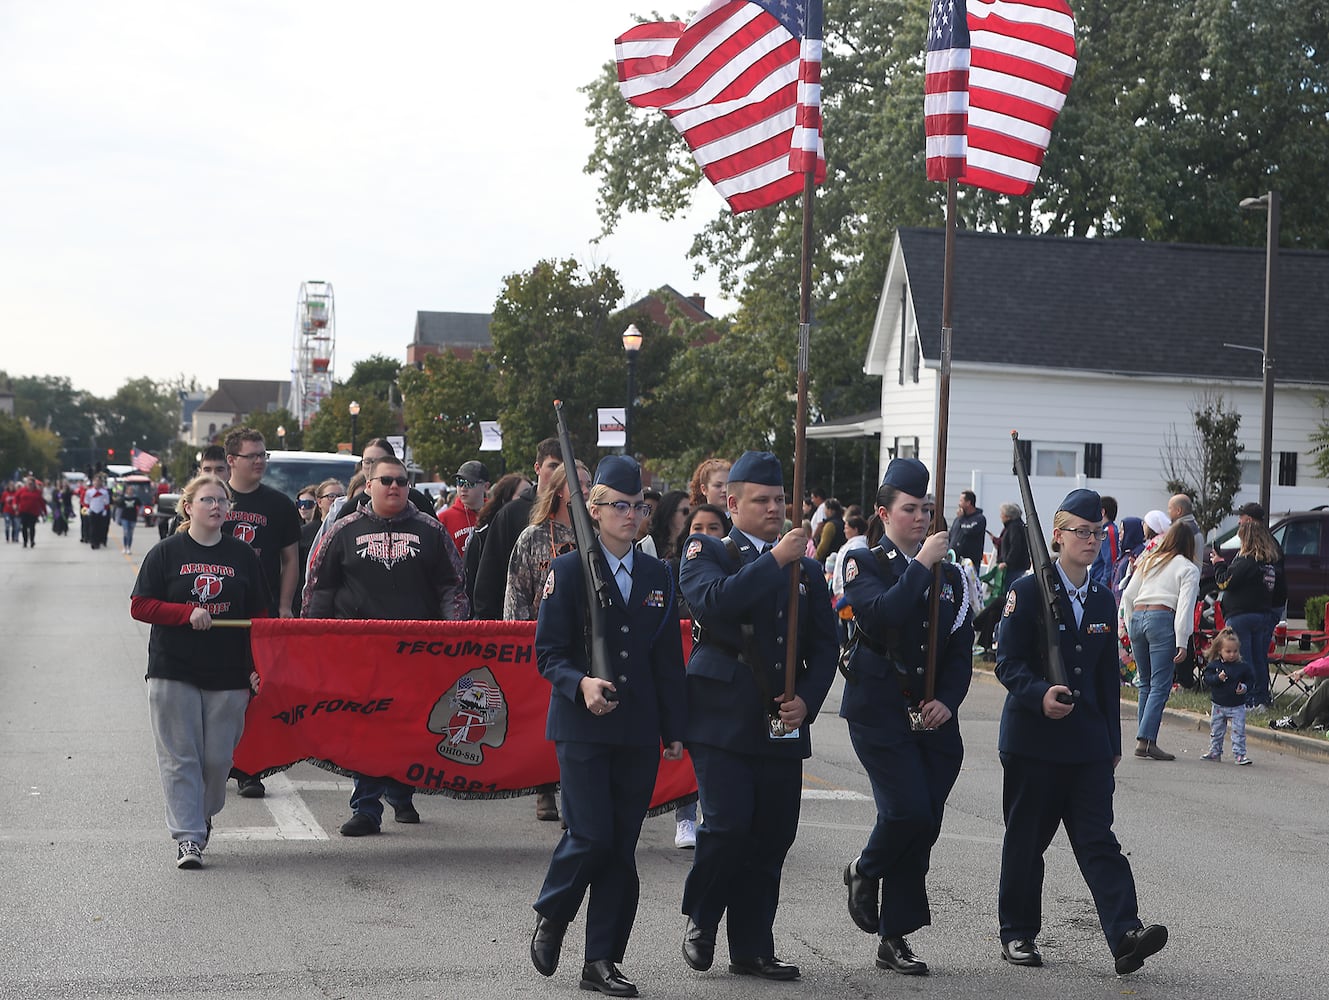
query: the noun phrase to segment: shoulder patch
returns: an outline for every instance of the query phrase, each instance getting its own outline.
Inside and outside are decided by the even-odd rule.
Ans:
[[[549,571],[546,581],[544,585],[542,597],[546,599],[553,595],[555,588],[555,574],[552,568]]]
[[[688,543],[685,553],[685,560],[691,560],[701,553],[702,545],[702,541],[694,539]]]
[[[1003,617],[1008,617],[1015,612],[1016,604],[1016,592],[1012,589],[1009,593],[1003,611]]]
[[[844,574],[844,580],[846,584],[853,581],[857,576],[859,572],[859,566],[857,561],[851,558],[847,562]]]

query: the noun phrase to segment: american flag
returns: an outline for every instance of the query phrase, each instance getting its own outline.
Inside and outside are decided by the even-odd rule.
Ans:
[[[1068,93],[1076,66],[1073,15],[1066,0],[968,0],[968,10],[964,0],[933,0],[928,33],[925,114],[927,129],[927,167],[929,179],[942,180],[957,177],[964,183],[1003,194],[1022,196],[1030,193],[1038,176],[1054,124]]]
[[[802,191],[808,170],[819,184],[825,178],[825,159],[821,136],[822,0],[712,0],[688,22],[655,22],[636,26],[615,40],[621,93],[634,106],[662,109],[687,142],[698,164],[734,213],[769,206]]]
[[[146,473],[158,464],[158,458],[144,451],[135,448],[131,450],[131,461],[134,468],[139,471]]]

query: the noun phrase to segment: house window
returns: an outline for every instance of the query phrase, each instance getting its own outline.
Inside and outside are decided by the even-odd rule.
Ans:
[[[901,458],[918,458],[919,440],[917,436],[913,437],[895,437],[894,457]]]
[[[1033,466],[1032,475],[1043,477],[1057,477],[1064,478],[1075,477],[1079,472],[1080,447],[1072,444],[1049,442],[1032,442],[1033,454]]]
[[[1295,486],[1297,475],[1297,452],[1279,452],[1278,481],[1278,486]]]
[[[1095,479],[1102,478],[1102,443],[1085,443],[1084,448],[1084,475],[1088,478]]]

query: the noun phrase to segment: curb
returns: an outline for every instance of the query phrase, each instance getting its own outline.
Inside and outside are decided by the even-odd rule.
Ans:
[[[1266,725],[1251,725],[1248,719],[1246,734],[1248,741],[1306,758],[1317,758],[1329,762],[1329,738],[1308,736],[1297,733],[1269,729]],[[1164,707],[1164,716],[1173,720],[1193,725],[1196,730],[1207,734],[1210,727],[1210,718],[1188,710]],[[990,664],[973,666],[975,675],[985,677],[1000,685]]]

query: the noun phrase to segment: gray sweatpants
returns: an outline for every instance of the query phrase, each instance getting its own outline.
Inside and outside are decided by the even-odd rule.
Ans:
[[[206,844],[209,819],[223,809],[234,750],[241,738],[249,695],[248,690],[204,690],[182,681],[148,677],[149,708],[165,802],[167,827],[176,842],[193,841],[201,845]]]

